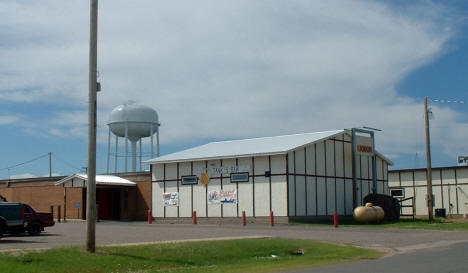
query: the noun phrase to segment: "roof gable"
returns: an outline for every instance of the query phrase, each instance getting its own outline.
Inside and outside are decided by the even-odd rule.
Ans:
[[[96,185],[120,186],[136,186],[136,183],[126,179],[117,176],[109,175],[96,175]],[[60,185],[68,182],[75,178],[80,179],[84,181],[87,181],[87,174],[76,174],[69,176],[62,179],[56,182],[55,185]]]

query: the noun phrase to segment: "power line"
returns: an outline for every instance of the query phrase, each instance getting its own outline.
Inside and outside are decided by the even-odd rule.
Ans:
[[[58,160],[66,165],[72,169],[76,170],[81,171],[81,168],[78,168],[71,163],[70,163],[64,159],[58,156],[57,154],[53,153],[51,154],[56,158],[54,159]]]
[[[13,165],[6,167],[0,169],[0,171],[6,170],[10,170],[17,167],[24,165],[25,165],[32,162],[48,156],[49,156],[49,153],[45,153],[47,154],[42,155],[27,161]]]
[[[441,99],[430,99],[431,102],[445,103],[449,103],[464,104],[468,104],[468,101],[464,100],[457,100]]]

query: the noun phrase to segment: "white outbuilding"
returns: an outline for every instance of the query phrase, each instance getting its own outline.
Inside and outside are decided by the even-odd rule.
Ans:
[[[443,210],[445,215],[455,215],[467,217],[468,213],[468,166],[452,166],[448,167],[438,167],[432,168],[432,189],[434,204],[434,209],[437,215],[437,210]],[[393,170],[389,172],[389,181],[390,195],[398,199],[403,200],[402,204],[401,213],[408,216],[420,216],[428,214],[427,201],[427,168],[421,168],[419,169],[409,169]]]
[[[249,217],[268,217],[271,210],[276,217],[287,219],[306,219],[329,218],[335,211],[342,216],[351,216],[354,208],[362,203],[363,198],[370,193],[388,193],[388,166],[394,163],[375,151],[374,131],[355,129],[340,130],[238,140],[214,142],[149,160],[145,163],[151,164],[152,182],[152,213],[155,218],[190,218],[195,210],[198,217],[228,218],[241,217],[243,212]]]

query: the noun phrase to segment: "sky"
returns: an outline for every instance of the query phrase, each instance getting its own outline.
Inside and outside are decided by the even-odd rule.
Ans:
[[[97,173],[106,172],[107,138],[107,122],[112,109],[130,100],[152,107],[157,111],[160,119],[161,155],[213,141],[322,131],[365,126],[381,129],[376,135],[377,149],[394,162],[393,169],[425,167],[424,111],[423,100],[427,95],[434,118],[431,122],[432,166],[454,166],[458,155],[468,155],[467,137],[468,133],[468,2],[463,0],[445,1],[375,1],[371,0],[289,1],[149,1],[101,0],[99,4],[98,49],[98,68],[102,91],[98,93],[98,128]],[[0,124],[1,136],[0,179],[43,176],[49,174],[48,152],[52,153],[52,175],[66,175],[78,172],[87,165],[87,121],[89,26],[89,1],[16,1],[0,0]],[[149,142],[146,138],[143,143],[147,151]]]

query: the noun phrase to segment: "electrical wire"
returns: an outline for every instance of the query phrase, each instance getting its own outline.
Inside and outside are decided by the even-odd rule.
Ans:
[[[451,103],[464,104],[468,104],[468,101],[464,100],[456,100],[440,99],[428,99],[433,102],[444,103]]]
[[[51,154],[56,158],[54,159],[58,160],[66,165],[72,169],[76,170],[81,171],[81,168],[78,168],[71,163],[70,163],[64,159],[58,156],[57,154],[53,153]]]
[[[25,165],[34,161],[38,160],[47,156],[49,156],[49,153],[45,153],[47,154],[42,155],[27,161],[13,165],[7,167],[1,168],[0,167],[0,171],[6,170],[10,170],[17,167],[24,165]]]

